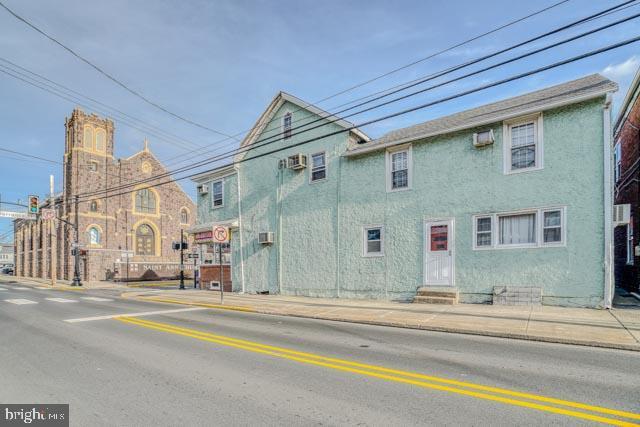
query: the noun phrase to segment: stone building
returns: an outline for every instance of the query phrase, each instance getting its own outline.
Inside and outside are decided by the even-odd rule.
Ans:
[[[65,122],[65,143],[62,194],[56,195],[54,208],[56,213],[55,230],[51,230],[51,222],[41,218],[16,220],[14,224],[16,263],[15,273],[19,276],[50,278],[52,269],[51,258],[52,251],[57,257],[56,277],[71,280],[74,272],[74,258],[72,254],[73,228],[69,223],[75,223],[76,197],[79,201],[77,205],[80,252],[81,257],[80,270],[82,280],[125,280],[177,276],[179,271],[179,252],[172,249],[172,243],[180,241],[181,230],[189,227],[195,220],[195,208],[192,201],[176,182],[153,186],[167,179],[161,177],[127,189],[115,190],[120,186],[164,173],[166,170],[150,150],[146,139],[142,150],[127,158],[117,160],[114,156],[114,122],[76,108]],[[52,203],[48,200],[41,204],[41,208],[49,208]]]

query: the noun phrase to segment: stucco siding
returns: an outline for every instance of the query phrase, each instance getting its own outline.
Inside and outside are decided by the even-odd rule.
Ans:
[[[332,297],[410,299],[424,283],[425,245],[425,219],[453,218],[454,286],[459,289],[462,302],[490,302],[494,286],[537,286],[543,289],[544,302],[549,304],[597,306],[602,303],[604,280],[603,111],[605,99],[597,99],[543,112],[543,169],[506,175],[503,168],[503,122],[412,142],[412,186],[408,191],[387,192],[385,150],[344,158],[348,136],[346,132],[239,163],[239,174],[225,177],[225,206],[218,209],[210,209],[211,193],[198,199],[199,222],[239,218],[237,182],[240,178],[241,230],[233,236],[232,249],[234,290],[238,290],[243,260],[246,291]],[[566,244],[558,247],[473,250],[473,215],[562,206],[565,210]],[[268,151],[293,145],[341,129],[335,124],[328,125],[250,150],[244,159],[262,155]],[[364,226],[384,227],[384,256],[363,257]],[[294,126],[318,117],[285,102],[258,139],[280,130],[282,117],[288,110],[294,113]],[[322,151],[326,153],[327,179],[310,184],[311,154]],[[296,153],[307,154],[309,167],[299,171],[278,168],[278,161]],[[475,148],[472,143],[472,132],[490,128],[495,132],[495,143],[483,148]],[[276,241],[270,245],[258,244],[258,232],[274,231]]]

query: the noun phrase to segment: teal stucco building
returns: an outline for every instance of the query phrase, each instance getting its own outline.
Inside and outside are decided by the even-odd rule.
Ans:
[[[232,232],[228,258],[234,291],[329,297],[411,300],[420,287],[456,289],[460,302],[491,302],[498,287],[538,289],[543,304],[600,307],[611,305],[611,237],[612,233],[610,95],[618,86],[598,74],[589,76],[391,132],[374,141],[351,124],[285,93],[278,93],[243,142],[232,164],[194,177],[198,187],[198,224],[190,232],[203,234],[216,225],[229,226]]]

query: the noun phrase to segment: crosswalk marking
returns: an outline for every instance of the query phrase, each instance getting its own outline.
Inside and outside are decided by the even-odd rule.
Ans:
[[[73,300],[62,298],[45,298],[46,300],[51,301],[62,303],[73,303],[78,302],[77,300]]]
[[[81,297],[81,299],[92,301],[103,302],[109,302],[113,301],[112,299],[97,297]]]
[[[4,288],[1,288],[0,286],[0,291],[5,291],[8,289]]]
[[[22,287],[15,287],[12,289],[19,290],[29,290],[32,288]]]
[[[25,299],[6,299],[5,301],[10,303],[19,305],[32,304],[39,304],[35,301],[33,301]]]

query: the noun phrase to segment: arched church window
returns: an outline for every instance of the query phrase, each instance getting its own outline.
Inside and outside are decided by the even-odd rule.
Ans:
[[[136,230],[135,234],[136,240],[135,251],[136,255],[155,255],[155,234],[152,228],[147,224],[141,224]]]
[[[96,227],[91,227],[89,230],[89,240],[91,245],[99,245],[101,242],[101,235],[99,229]]]
[[[154,194],[151,190],[147,189],[141,189],[136,192],[135,201],[136,205],[135,207],[137,212],[144,213],[156,213],[156,198]]]
[[[181,223],[184,224],[188,224],[189,216],[188,212],[186,208],[182,208],[181,211]]]
[[[96,132],[96,151],[103,152],[105,151],[106,141],[106,133],[103,129],[98,129]]]
[[[83,140],[83,147],[88,149],[92,149],[93,141],[93,130],[91,126],[88,125],[84,127]]]

